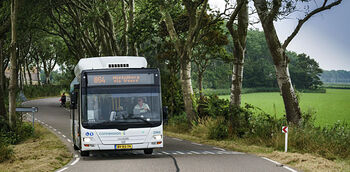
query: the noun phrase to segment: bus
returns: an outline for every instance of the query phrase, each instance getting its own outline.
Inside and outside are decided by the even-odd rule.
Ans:
[[[81,59],[76,66],[74,71],[75,75],[75,79],[71,82],[70,90],[71,100],[71,128],[73,144],[75,150],[80,150],[81,156],[89,156],[91,151],[110,150],[118,151],[125,150],[143,150],[145,154],[152,154],[154,148],[163,148],[163,121],[166,120],[166,107],[162,107],[160,74],[159,69],[153,68],[147,68],[147,62],[144,57],[122,56],[113,56],[109,57],[98,57]]]

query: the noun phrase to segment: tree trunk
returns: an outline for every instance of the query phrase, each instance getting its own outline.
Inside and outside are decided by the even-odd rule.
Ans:
[[[198,82],[197,80],[198,84],[198,86],[200,98],[201,102],[202,101],[204,100],[203,87],[202,82],[203,84],[203,72],[199,71],[198,72]]]
[[[248,25],[248,2],[245,2],[245,0],[237,0],[237,4],[242,4],[241,8],[237,7],[236,7],[235,11],[238,10],[238,24],[237,29],[234,28],[233,23],[235,18],[234,15],[235,12],[233,12],[232,16],[227,24],[227,27],[230,32],[234,44],[233,53],[234,58],[232,74],[231,86],[230,105],[234,105],[238,107],[241,105],[241,92],[242,88],[244,63],[246,46],[246,41]]]
[[[294,89],[292,85],[291,80],[289,73],[288,67],[288,63],[281,63],[277,65],[275,65],[275,67],[277,80],[281,91],[285,107],[287,121],[292,123],[297,124],[301,118],[301,113],[298,100],[295,93]]]
[[[4,62],[2,50],[3,50],[3,42],[1,38],[0,41],[0,63],[1,61],[0,68],[0,118],[7,119],[7,118],[4,99],[5,99],[4,88],[4,81],[5,83],[4,77],[5,73],[4,72],[4,65],[3,60]]]
[[[17,45],[16,40],[17,40],[16,35],[16,26],[18,1],[16,0],[11,0],[11,40],[10,51],[11,55],[10,58],[11,70],[11,74],[9,86],[9,123],[10,127],[12,127],[16,117],[16,101],[17,81],[17,58],[16,49]]]
[[[125,55],[129,54],[128,43],[128,22],[126,12],[127,14],[127,9],[125,3],[125,1],[123,0],[122,3],[122,14],[124,22],[123,32],[124,31],[123,37],[122,41],[123,39],[123,52],[122,50],[123,55]]]
[[[22,78],[23,74],[22,76],[22,70],[21,65],[17,66],[19,67],[18,69],[19,83],[19,87],[21,91],[23,88],[23,76]]]
[[[29,84],[32,85],[33,85],[32,80],[31,72],[29,67],[28,60],[25,60],[25,63],[28,75],[29,79]]]
[[[296,124],[298,124],[301,118],[301,113],[299,104],[293,87],[291,81],[288,68],[289,59],[285,53],[286,50],[284,49],[279,41],[273,22],[273,18],[268,18],[262,9],[265,9],[265,6],[261,6],[256,1],[255,4],[258,12],[259,18],[265,20],[261,20],[264,31],[265,36],[275,67],[276,74],[277,80],[283,99],[285,107],[287,121]]]
[[[40,65],[38,61],[37,62],[37,71],[36,71],[38,86],[42,85],[41,84],[40,77]]]
[[[134,24],[134,13],[135,9],[134,4],[135,6],[135,1],[133,0],[129,0],[129,10],[128,25],[128,32],[130,33],[129,31],[132,30],[133,30]],[[138,55],[138,50],[136,45],[135,40],[134,38],[130,39],[129,40],[129,55],[136,56]]]
[[[244,54],[242,54],[238,56],[235,56],[240,58],[235,58],[235,61],[233,65],[232,76],[231,90],[230,101],[230,105],[234,105],[238,107],[240,107],[241,103],[241,98],[243,75]]]
[[[180,76],[181,74],[181,81],[183,96],[184,103],[185,109],[186,115],[187,113],[187,118],[189,121],[190,122],[196,119],[195,117],[195,113],[193,107],[193,99],[192,101],[193,91],[191,77],[191,62],[186,62],[181,64],[181,71]]]

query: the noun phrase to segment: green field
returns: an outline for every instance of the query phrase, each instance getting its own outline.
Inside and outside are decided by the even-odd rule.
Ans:
[[[327,93],[302,93],[300,101],[301,110],[304,112],[310,110],[316,111],[316,123],[322,126],[325,126],[329,124],[334,124],[337,120],[344,121],[350,123],[350,89],[327,89]],[[282,116],[285,112],[282,98],[279,93],[275,92],[270,93],[258,93],[242,94],[242,100],[243,104],[248,103],[256,106],[260,108],[264,111],[272,115],[276,113],[278,117]],[[219,97],[229,99],[228,95],[224,96]]]

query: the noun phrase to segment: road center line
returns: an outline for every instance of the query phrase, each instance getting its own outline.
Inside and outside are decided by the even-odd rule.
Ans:
[[[76,164],[80,159],[81,158],[76,158],[76,160],[70,164],[72,166]]]
[[[162,153],[166,154],[170,154],[167,152],[162,151]]]
[[[193,151],[189,151],[195,154],[200,154],[200,153]]]
[[[179,151],[175,151],[180,154],[186,154],[184,153]]]
[[[226,151],[226,150],[221,148],[215,147],[212,148],[217,149],[222,151]]]
[[[65,135],[61,135],[65,138],[67,137]]]
[[[66,140],[71,143],[71,140],[69,139]]]

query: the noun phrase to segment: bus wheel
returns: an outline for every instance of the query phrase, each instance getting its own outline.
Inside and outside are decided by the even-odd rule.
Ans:
[[[74,150],[80,150],[79,147],[74,144],[73,148],[74,146]]]
[[[153,149],[144,149],[144,154],[152,154],[153,153]]]
[[[82,151],[80,152],[81,156],[89,156],[89,151]]]

